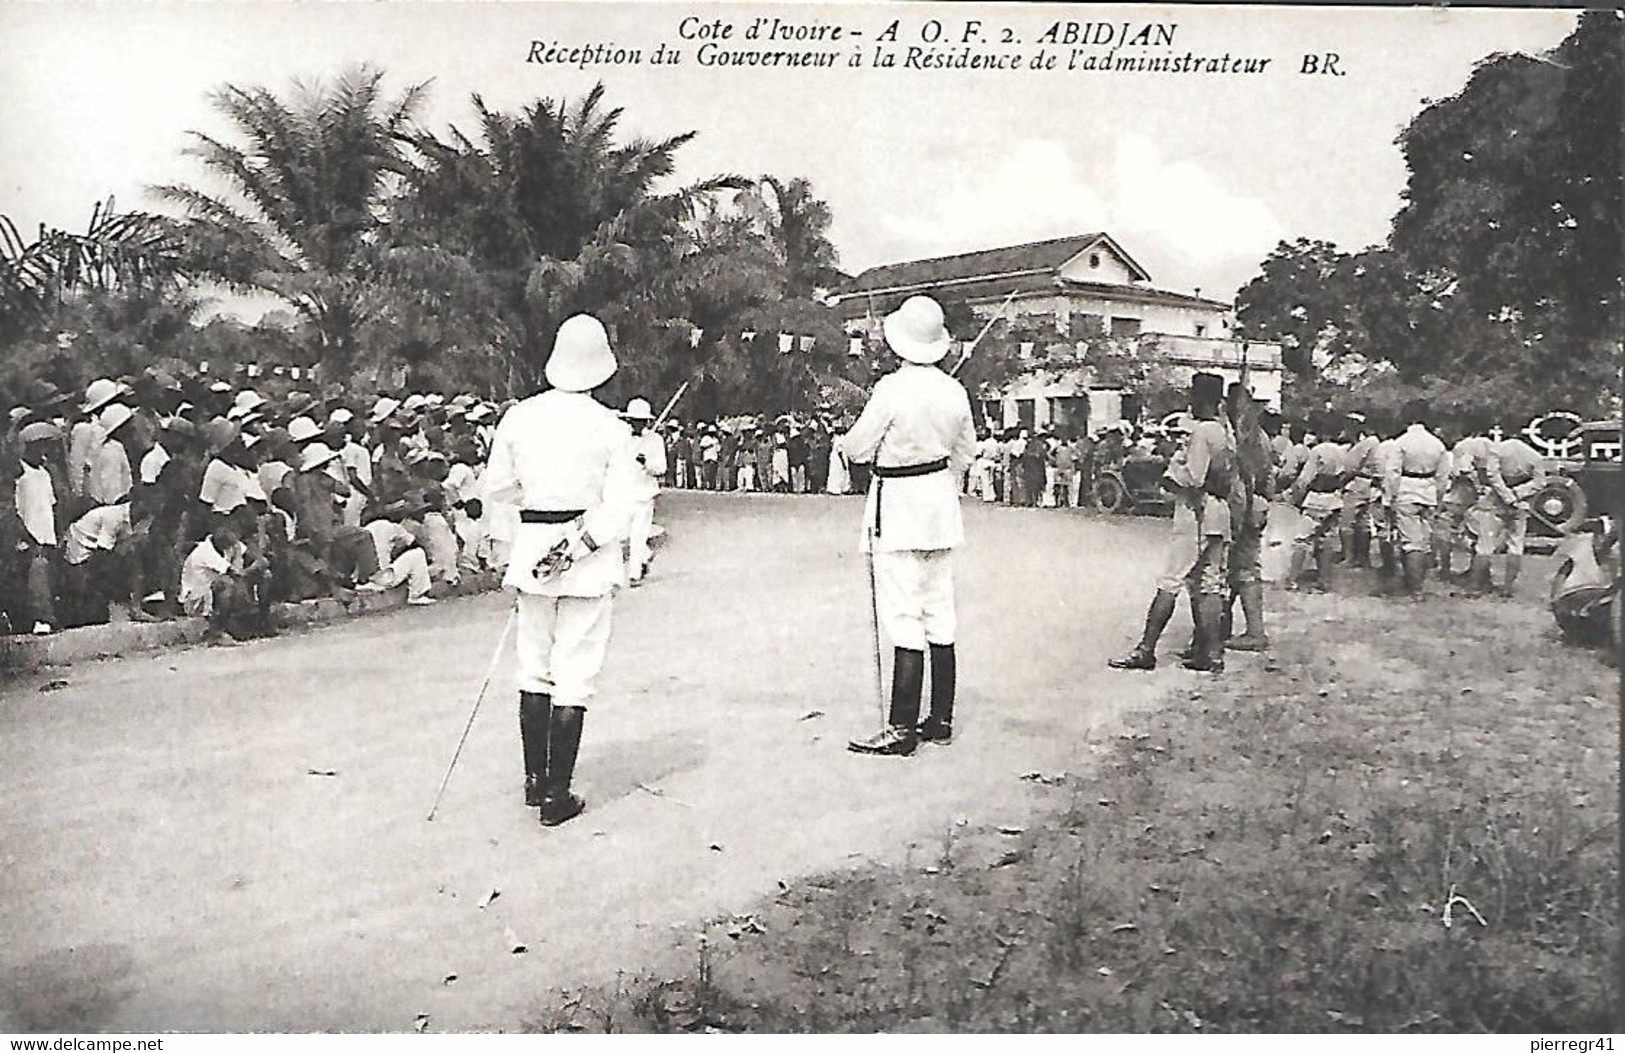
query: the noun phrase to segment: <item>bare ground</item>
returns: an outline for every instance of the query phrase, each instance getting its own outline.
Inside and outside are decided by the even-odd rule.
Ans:
[[[1239,656],[1223,679],[1165,685],[1172,703],[1085,744],[1066,778],[1051,777],[1023,823],[951,825],[911,860],[818,875],[702,928],[664,970],[559,994],[535,1027],[566,1030],[753,1031],[1605,1032],[1617,1028],[1617,677],[1594,654],[1561,646],[1541,604],[1436,597],[1419,607],[1352,594],[1371,583],[1360,574],[1344,596],[1274,595],[1276,646],[1268,656]]]
[[[961,717],[956,745],[903,762],[854,757],[842,745],[877,722],[855,499],[666,495],[661,513],[672,532],[650,583],[621,602],[601,698],[589,714],[578,779],[591,804],[581,820],[548,832],[521,805],[512,654],[504,658],[437,821],[423,820],[507,613],[500,597],[456,601],[237,647],[140,655],[36,675],[0,692],[0,1030],[363,1031],[515,1029],[542,1017],[552,992],[664,967],[688,952],[696,920],[739,912],[808,876],[907,863],[937,851],[946,830],[1025,823],[1051,791],[1019,774],[1082,770],[1097,743],[1194,679],[1175,668],[1142,678],[1105,673],[1101,662],[1133,635],[1153,577],[1160,524],[968,505],[969,548],[961,560]]]

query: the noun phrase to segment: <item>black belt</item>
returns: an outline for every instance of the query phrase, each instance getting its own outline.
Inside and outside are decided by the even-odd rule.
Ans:
[[[550,524],[554,525],[566,523],[584,515],[584,510],[542,510],[524,509],[519,512],[521,524]]]
[[[1312,492],[1332,493],[1341,491],[1343,485],[1339,477],[1318,477],[1311,481],[1309,488]]]
[[[1435,471],[1420,472],[1406,471],[1402,471],[1402,476],[1406,478],[1428,479],[1432,478],[1436,475]]]
[[[872,471],[875,481],[875,518],[873,536],[878,539],[881,535],[881,501],[883,490],[883,481],[888,478],[903,478],[927,475],[946,470],[949,464],[947,457],[938,460],[910,465],[886,466],[874,465]]]

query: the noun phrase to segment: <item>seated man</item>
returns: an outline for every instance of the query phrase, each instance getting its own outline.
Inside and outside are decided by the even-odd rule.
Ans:
[[[247,546],[241,541],[235,517],[222,517],[208,536],[198,543],[183,563],[180,587],[180,602],[185,615],[209,619],[211,637],[229,639],[262,634],[268,630],[269,611],[263,597],[270,566],[264,558],[250,560]]]
[[[381,586],[371,581],[380,569],[372,536],[363,529],[342,524],[342,506],[351,494],[348,483],[334,476],[328,469],[339,455],[323,442],[311,442],[303,449],[298,469],[281,492],[288,493],[296,524],[291,556],[300,570],[301,598],[324,594],[333,589],[379,590]]]
[[[66,625],[106,624],[112,617],[116,606],[123,621],[125,617],[121,602],[129,597],[130,565],[132,554],[129,504],[99,505],[88,510],[69,526],[63,550],[64,568],[63,588],[66,610]]]
[[[429,594],[431,586],[427,555],[409,530],[400,524],[388,519],[374,518],[363,527],[372,537],[379,569],[372,580],[387,590],[405,583],[407,587],[407,604],[415,606],[429,605],[436,602]]]
[[[438,453],[424,452],[409,456],[410,486],[402,500],[386,510],[386,515],[399,521],[409,530],[425,552],[432,580],[455,586],[460,580],[459,541],[445,513],[447,503],[444,485],[449,469],[446,459]]]

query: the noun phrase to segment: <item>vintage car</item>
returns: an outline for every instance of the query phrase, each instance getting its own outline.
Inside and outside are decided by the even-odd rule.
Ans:
[[[1168,466],[1168,458],[1131,449],[1126,457],[1109,461],[1097,467],[1093,495],[1096,506],[1107,513],[1130,513],[1149,512],[1160,514],[1170,511],[1174,500],[1162,487],[1161,478]]]
[[[1619,539],[1625,493],[1621,476],[1621,421],[1613,420],[1581,425],[1577,430],[1580,458],[1559,465],[1551,483],[1530,498],[1532,519],[1566,535],[1556,548],[1558,565],[1551,584],[1551,609],[1565,638],[1573,642],[1606,646],[1616,661],[1621,652],[1621,557]]]
[[[1596,526],[1602,517],[1620,518],[1625,495],[1621,479],[1621,421],[1617,420],[1581,424],[1574,432],[1578,456],[1554,462],[1548,484],[1530,498],[1532,526],[1538,532],[1550,535],[1567,535],[1588,526]]]

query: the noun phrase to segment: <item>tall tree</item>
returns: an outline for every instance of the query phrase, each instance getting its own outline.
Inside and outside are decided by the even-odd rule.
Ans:
[[[1393,366],[1397,383],[1429,392],[1436,402],[1514,417],[1562,406],[1585,413],[1606,413],[1625,361],[1622,279],[1625,214],[1621,199],[1621,128],[1625,126],[1625,36],[1613,11],[1583,13],[1574,32],[1548,55],[1496,54],[1480,62],[1460,92],[1424,108],[1397,138],[1411,175],[1387,245],[1348,255],[1328,243],[1303,240],[1278,246],[1238,297],[1239,318],[1251,333],[1298,349],[1287,361],[1304,378],[1351,355]]]
[[[716,191],[746,185],[736,177],[722,176],[667,190],[661,186],[674,170],[674,154],[696,134],[689,132],[659,140],[637,138],[618,144],[616,137],[623,109],[606,107],[601,83],[577,102],[539,100],[513,115],[491,110],[478,95],[472,99],[481,126],[474,137],[454,128],[444,137],[419,133],[410,138],[416,154],[394,227],[398,265],[411,274],[477,274],[468,299],[469,316],[483,318],[507,368],[503,386],[513,392],[532,391],[541,381],[542,353],[558,324],[573,312],[594,311],[610,323],[643,330],[684,315],[678,300],[681,255],[693,246],[684,226],[695,217],[697,206]]]
[[[189,245],[188,264],[196,274],[236,290],[270,293],[293,305],[314,327],[324,365],[338,375],[346,375],[356,360],[359,329],[392,310],[392,294],[381,262],[379,237],[393,180],[406,171],[401,145],[426,94],[426,85],[416,85],[397,96],[385,95],[382,71],[362,66],[329,82],[295,86],[291,99],[280,98],[268,88],[227,86],[211,95],[212,104],[232,125],[238,141],[228,142],[193,130],[187,152],[230,188],[229,194],[213,194],[188,185],[174,184],[153,188],[161,199],[182,209],[187,219],[179,226]]]
[[[817,198],[809,181],[801,176],[786,180],[766,174],[753,190],[743,197],[758,204],[763,231],[785,268],[786,293],[793,296],[810,297],[816,290],[833,288],[840,278],[837,252],[827,236],[833,215],[827,203]]]

